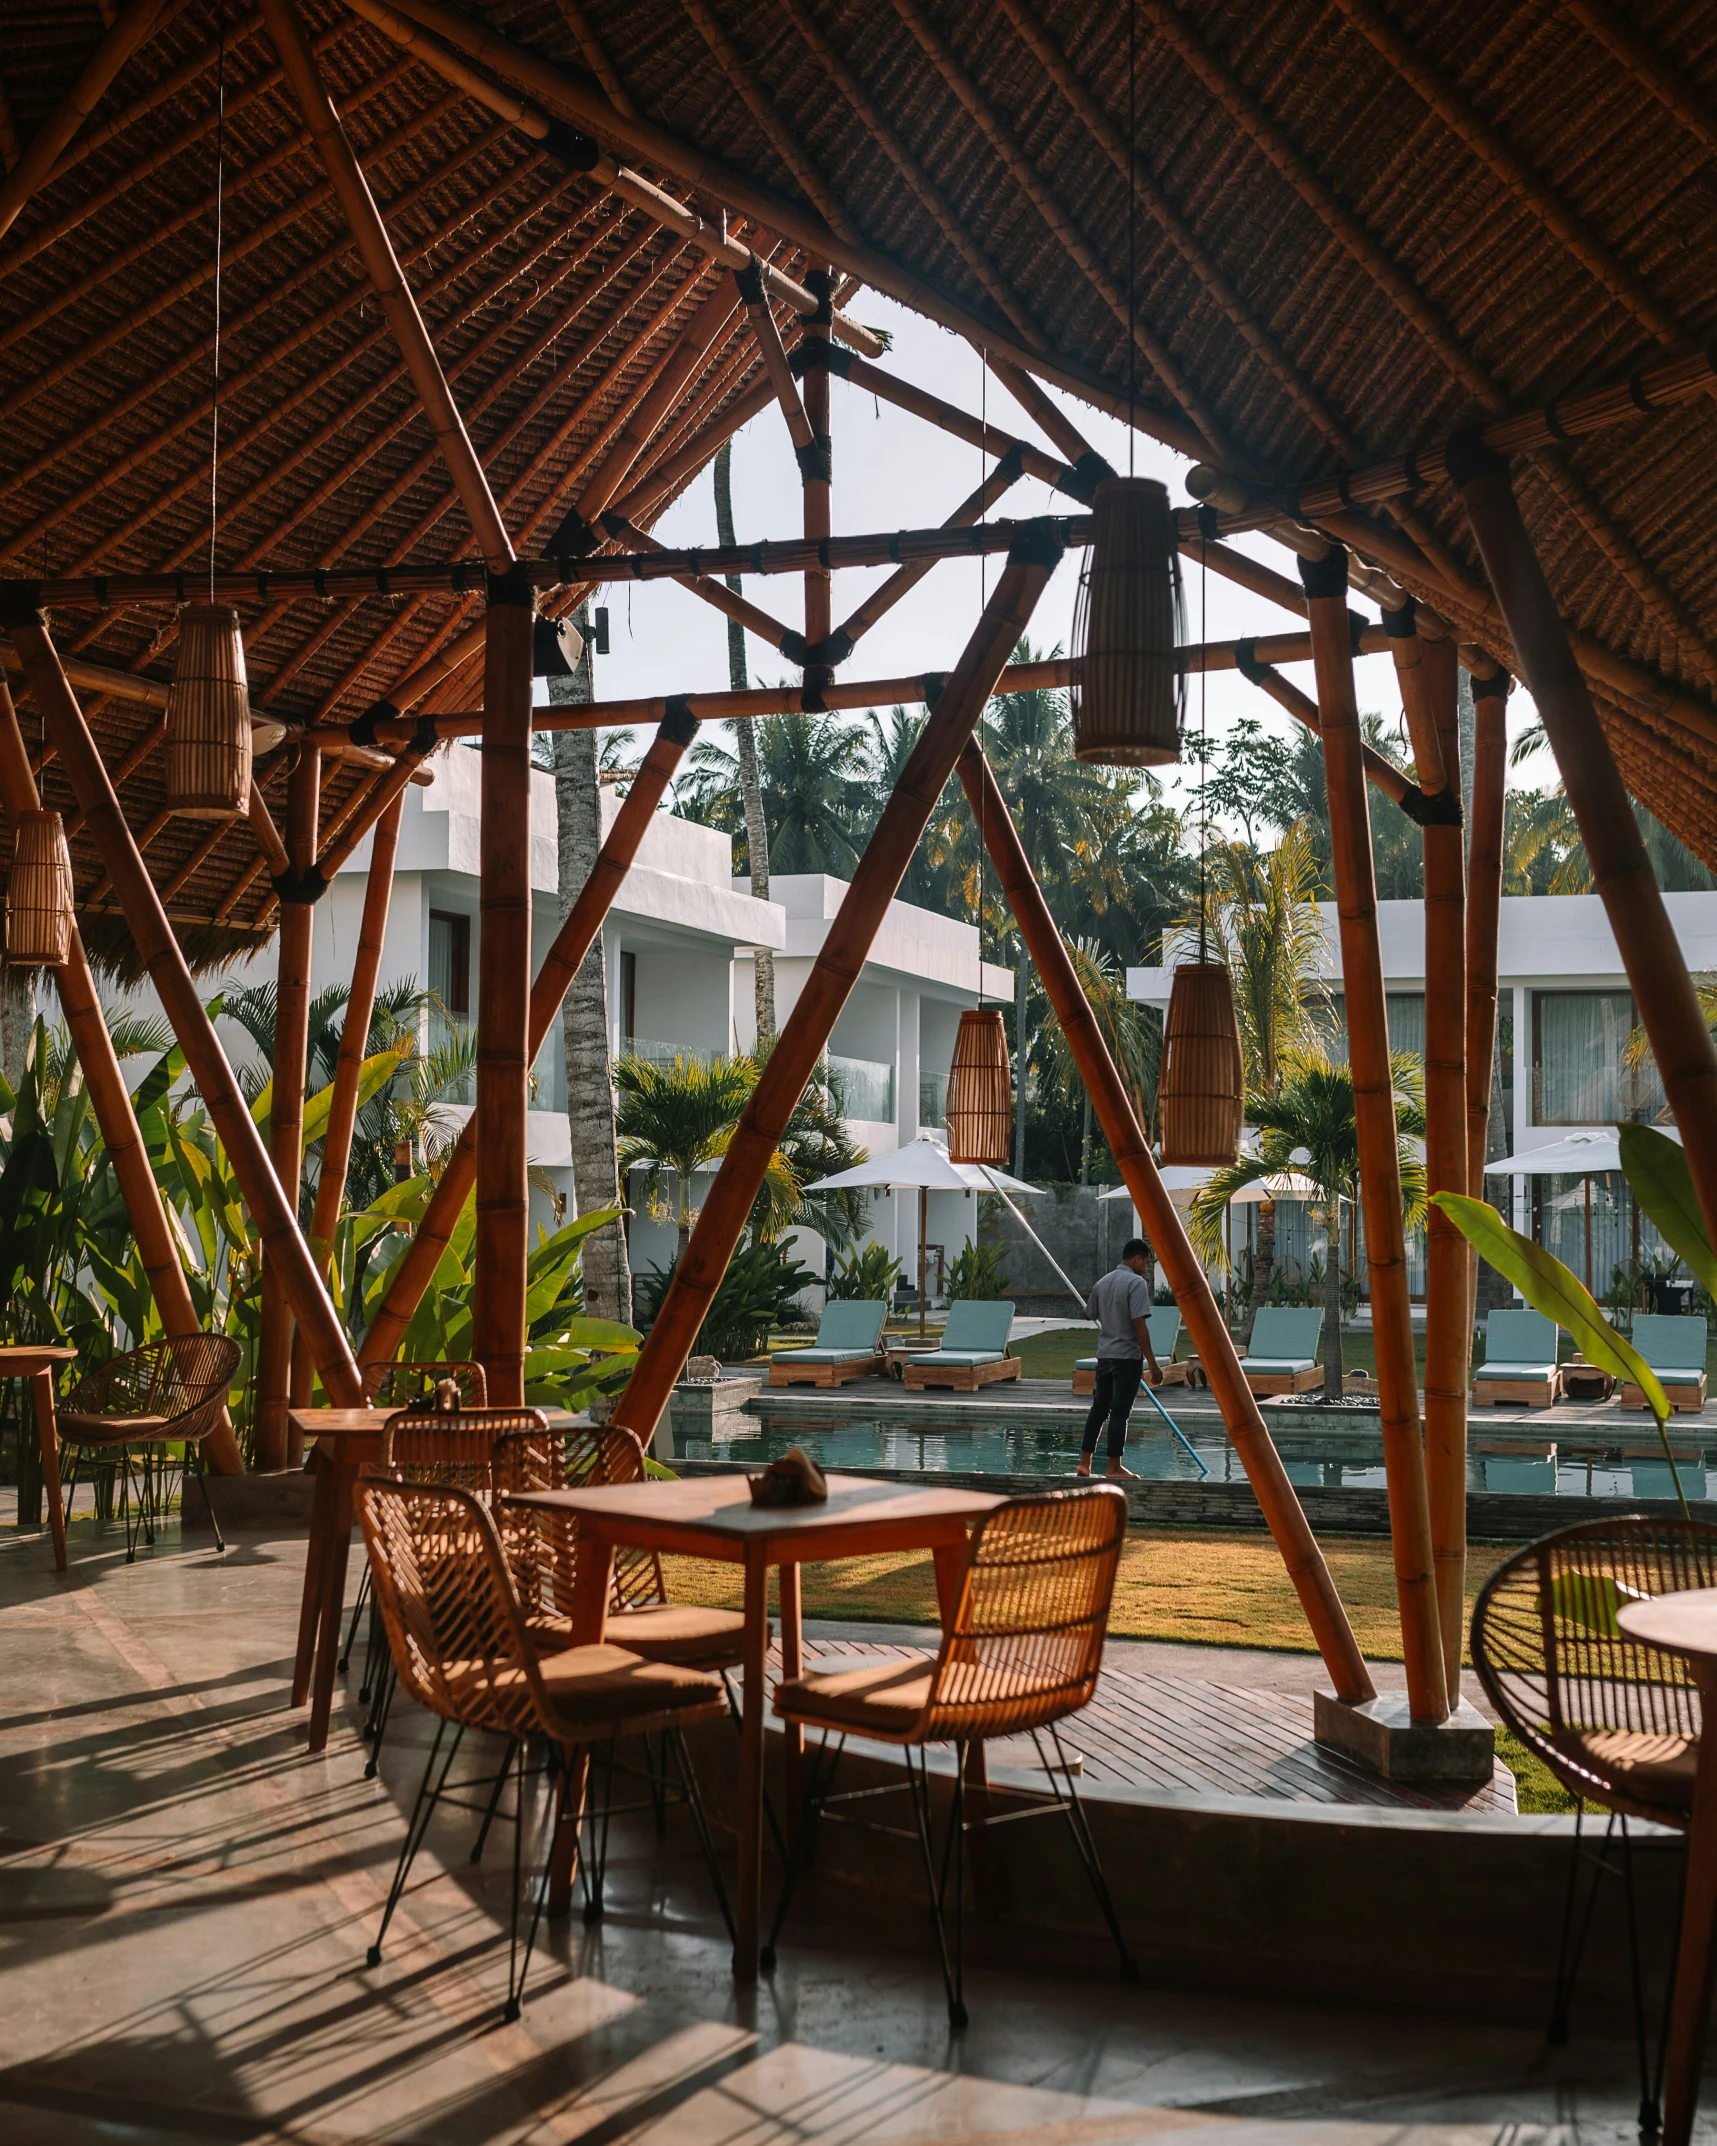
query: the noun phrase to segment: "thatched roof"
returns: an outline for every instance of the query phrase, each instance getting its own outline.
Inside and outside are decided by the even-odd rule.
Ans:
[[[1141,0],[1136,12],[1051,0],[529,0],[453,5],[562,72],[575,122],[683,199],[701,168],[703,213],[771,191],[789,205],[755,244],[799,275],[818,219],[837,235],[836,263],[1044,361],[1048,370],[1212,463],[1284,483],[1442,439],[1468,421],[1624,375],[1717,335],[1717,12],[1688,5],[1579,0],[1525,10],[1504,0]],[[139,49],[0,245],[0,560],[12,574],[200,565],[207,547],[215,0],[188,0]],[[520,550],[542,544],[633,393],[723,274],[334,3],[302,10]],[[257,16],[228,3],[220,561],[276,566],[460,558],[474,548]],[[1659,682],[1603,706],[1629,784],[1693,848],[1717,863],[1717,609],[1717,415],[1708,399],[1637,419],[1521,464],[1521,501],[1569,619]],[[247,643],[258,706],[292,723],[358,712],[475,612],[450,596],[247,608]],[[0,0],[0,116],[23,144],[71,87],[103,31],[96,6]],[[648,450],[662,460],[756,376],[755,346],[737,313]],[[1436,596],[1469,638],[1487,638],[1457,593],[1483,577],[1452,492],[1432,487],[1405,507],[1407,533],[1458,588]],[[164,675],[163,612],[60,615],[61,648]],[[210,925],[256,852],[240,826],[189,872],[173,899]],[[170,822],[148,849],[163,882],[187,866],[203,831]],[[237,943],[269,925],[266,872],[224,918]],[[141,734],[143,710],[106,700],[94,712],[110,754]],[[159,802],[158,755],[124,784],[132,824],[148,826]],[[342,765],[323,809],[375,778]],[[468,672],[426,705],[472,705]],[[101,861],[79,856],[80,896],[93,890]]]

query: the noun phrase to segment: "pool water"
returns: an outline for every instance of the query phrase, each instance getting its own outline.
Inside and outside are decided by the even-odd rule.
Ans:
[[[823,1415],[798,1419],[772,1410],[769,1419],[735,1435],[676,1435],[676,1455],[687,1460],[721,1460],[760,1468],[797,1444],[826,1469],[957,1472],[1046,1477],[1071,1474],[1079,1458],[1078,1436],[1071,1425],[974,1427],[866,1420],[842,1422]],[[1577,1452],[1468,1455],[1469,1490],[1574,1497],[1669,1499],[1675,1495],[1667,1462],[1594,1448]],[[1242,1481],[1245,1473],[1224,1434],[1206,1418],[1182,1426],[1208,1473],[1202,1478],[1196,1461],[1164,1426],[1133,1424],[1126,1448],[1126,1465],[1146,1479]],[[1328,1452],[1295,1444],[1282,1458],[1290,1482],[1307,1487],[1384,1489],[1387,1481],[1374,1433],[1331,1434]],[[1706,1456],[1677,1450],[1682,1489],[1690,1501],[1708,1498]],[[1099,1466],[1107,1447],[1099,1441]]]

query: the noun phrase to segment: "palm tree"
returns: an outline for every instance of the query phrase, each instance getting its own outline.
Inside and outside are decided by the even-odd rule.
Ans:
[[[1115,956],[1087,940],[1075,940],[1068,945],[1073,967],[1112,1058],[1130,1094],[1141,1127],[1150,1128],[1154,1122],[1161,1043],[1160,1019],[1154,1012],[1127,999],[1124,970]],[[1045,1023],[1046,1054],[1052,1079],[1063,1096],[1081,1107],[1081,1183],[1088,1183],[1091,1140],[1091,1099],[1059,1022]]]
[[[823,873],[850,879],[873,807],[866,736],[860,728],[818,715],[791,713],[758,719],[754,724],[772,872]],[[743,840],[747,835],[738,755],[711,741],[702,741],[691,752],[687,773],[676,790],[682,812]]]
[[[616,1063],[618,1159],[623,1183],[634,1169],[644,1172],[645,1193],[655,1211],[673,1213],[678,1232],[677,1257],[684,1254],[695,1218],[691,1194],[695,1172],[724,1157],[761,1068],[751,1057],[713,1060],[678,1055],[666,1065],[633,1057]],[[787,1155],[779,1147],[770,1157],[753,1225],[759,1235],[772,1237],[791,1224],[800,1205],[800,1182]],[[667,1187],[671,1178],[673,1205],[669,1209]]]
[[[1190,1214],[1192,1241],[1207,1260],[1222,1252],[1224,1216],[1235,1194],[1248,1184],[1294,1170],[1310,1180],[1326,1220],[1324,1375],[1324,1400],[1335,1401],[1342,1393],[1340,1203],[1358,1196],[1359,1151],[1351,1065],[1333,1063],[1321,1048],[1303,1045],[1284,1052],[1276,1092],[1248,1096],[1247,1116],[1259,1132],[1259,1152],[1217,1170],[1194,1198]],[[1413,1142],[1424,1134],[1422,1070],[1416,1056],[1397,1052],[1392,1059],[1404,1220],[1410,1228],[1422,1217],[1427,1203],[1424,1168]]]

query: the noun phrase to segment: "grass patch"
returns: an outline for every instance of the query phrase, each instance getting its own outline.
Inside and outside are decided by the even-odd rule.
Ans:
[[[1236,1531],[1132,1531],[1125,1545],[1109,1627],[1112,1637],[1209,1644],[1212,1648],[1245,1646],[1305,1654],[1315,1652],[1292,1585],[1268,1534]],[[931,1556],[925,1552],[880,1555],[804,1568],[802,1609],[808,1618],[934,1626],[938,1613]],[[1322,1547],[1362,1650],[1373,1660],[1399,1661],[1401,1650],[1390,1544],[1380,1537],[1328,1537]],[[737,1566],[693,1559],[666,1559],[674,1598],[703,1606],[740,1608],[743,1584]],[[1498,1753],[1515,1773],[1522,1811],[1571,1811],[1574,1804],[1547,1769],[1512,1737],[1499,1730]],[[1468,1611],[1481,1584],[1509,1552],[1498,1546],[1475,1545],[1468,1558]]]

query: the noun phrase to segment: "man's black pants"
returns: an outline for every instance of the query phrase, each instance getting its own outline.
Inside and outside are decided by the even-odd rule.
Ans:
[[[1103,1418],[1108,1417],[1108,1459],[1119,1462],[1123,1454],[1131,1409],[1140,1387],[1144,1370],[1143,1358],[1098,1359],[1093,1403],[1085,1425],[1082,1450],[1085,1457],[1093,1454]]]

